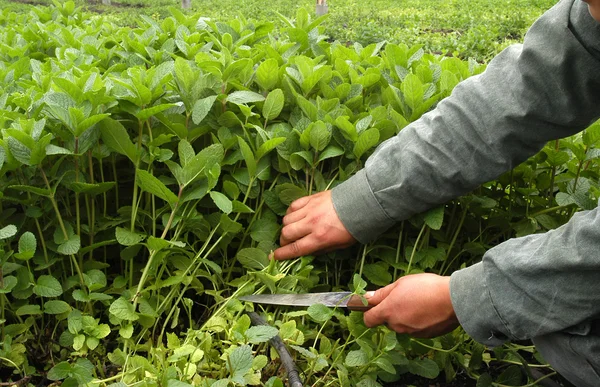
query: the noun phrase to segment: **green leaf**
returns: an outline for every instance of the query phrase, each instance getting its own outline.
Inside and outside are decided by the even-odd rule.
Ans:
[[[497,378],[497,383],[504,385],[511,386],[518,386],[522,385],[522,375],[520,366],[512,365],[502,372]]]
[[[290,205],[294,200],[298,199],[307,195],[307,193],[304,189],[294,185],[290,183],[285,183],[277,186],[276,188],[279,198],[284,205]]]
[[[253,178],[256,174],[257,167],[255,158],[253,153],[250,147],[242,137],[238,137],[238,143],[242,154],[247,166],[249,175]]]
[[[264,96],[258,93],[250,91],[236,91],[228,95],[227,101],[238,105],[252,103],[266,100]]]
[[[323,322],[327,321],[332,318],[334,313],[334,309],[319,303],[310,306],[307,310],[311,318],[318,322]]]
[[[131,324],[129,324],[125,326],[120,328],[119,331],[119,335],[124,338],[128,339],[132,337],[133,333],[133,325]]]
[[[78,235],[71,235],[67,241],[63,243],[58,246],[57,250],[60,254],[67,255],[72,255],[77,253],[81,247],[80,238]]]
[[[254,222],[251,228],[250,233],[251,238],[255,241],[259,243],[263,242],[271,244],[275,242],[280,226],[274,219],[264,217]]]
[[[0,294],[5,294],[11,292],[14,287],[18,284],[18,280],[16,277],[12,276],[7,276],[3,278],[3,287],[0,287]]]
[[[132,246],[137,244],[143,241],[146,236],[142,234],[136,233],[124,228],[120,227],[116,227],[115,232],[116,239],[118,243],[124,246]]]
[[[245,248],[240,250],[236,256],[237,260],[245,267],[252,270],[261,270],[269,266],[270,262],[266,253],[260,249],[254,248]]]
[[[370,360],[368,354],[362,350],[356,350],[348,352],[345,361],[345,365],[349,367],[360,367],[369,364]]]
[[[154,195],[162,199],[174,207],[178,200],[178,197],[157,178],[150,173],[144,170],[138,169],[137,172],[136,182],[140,187],[141,189]]]
[[[379,130],[376,128],[371,128],[366,130],[360,134],[356,143],[354,147],[353,152],[357,159],[360,159],[366,151],[378,144],[379,140]]]
[[[26,233],[22,234],[19,240],[18,248],[19,252],[15,254],[15,257],[19,259],[27,260],[33,257],[35,253],[37,245],[36,237],[33,233],[29,232],[24,232]]]
[[[220,144],[213,144],[201,150],[196,156],[189,160],[183,169],[182,174],[182,179],[179,183],[185,186],[189,185],[201,176],[205,176],[210,169],[216,164],[220,163],[223,159],[224,155],[224,147]]]
[[[157,114],[164,111],[179,105],[173,103],[169,103],[167,104],[161,104],[150,107],[142,110],[137,113],[136,116],[137,117],[139,121],[145,121]]]
[[[194,149],[190,143],[187,140],[183,139],[179,141],[178,146],[178,152],[180,160],[181,166],[185,167],[188,163],[190,161],[196,156]]]
[[[0,230],[0,240],[6,239],[11,237],[15,235],[17,232],[17,227],[14,225],[8,225],[1,229]]]
[[[401,85],[401,89],[406,103],[410,108],[414,110],[418,108],[423,102],[424,92],[423,85],[418,76],[410,72],[406,77]]]
[[[388,269],[388,265],[383,262],[376,262],[378,263],[368,264],[364,265],[363,273],[366,278],[372,283],[379,286],[386,286],[392,282],[392,276]]]
[[[281,89],[275,89],[268,94],[263,106],[262,113],[264,118],[269,121],[274,119],[278,117],[282,110],[284,105],[285,100],[283,92]]]
[[[64,361],[57,364],[49,370],[46,376],[48,379],[56,381],[64,379],[68,377],[72,371],[71,365],[68,362]]]
[[[56,297],[60,296],[63,292],[62,286],[58,280],[52,276],[48,275],[43,275],[38,278],[38,280],[33,288],[33,292],[37,295],[43,297]]]
[[[439,374],[439,368],[436,362],[427,358],[422,359],[418,359],[410,360],[408,367],[410,373],[424,377],[430,379],[435,379]]]
[[[30,315],[38,315],[42,314],[41,310],[40,305],[35,304],[33,305],[25,305],[18,308],[15,313],[19,316]]]
[[[310,144],[318,153],[324,150],[331,140],[332,134],[331,130],[325,123],[321,121],[316,121],[313,125],[310,131]]]
[[[278,84],[279,80],[279,68],[278,61],[273,58],[269,58],[263,62],[259,65],[256,71],[256,83],[261,87],[266,90],[270,90]]]
[[[428,211],[424,214],[424,218],[425,224],[429,227],[434,230],[440,230],[442,226],[443,222],[444,212],[444,206],[440,206],[432,209]]]
[[[342,155],[345,153],[343,149],[335,145],[329,145],[323,152],[319,154],[318,162],[320,162],[327,159],[337,157]]]
[[[152,236],[150,236],[147,241],[148,246],[150,250],[160,251],[161,250],[168,247],[170,245],[168,241],[163,239]]]
[[[122,320],[133,321],[137,320],[139,317],[135,311],[132,303],[124,297],[120,297],[113,302],[109,308],[109,312],[118,318]]]
[[[493,385],[493,380],[491,376],[487,373],[483,373],[477,380],[476,387],[492,387]]]
[[[6,188],[8,188],[24,192],[28,192],[33,193],[40,196],[50,197],[52,194],[51,190],[31,186],[25,185],[12,185],[8,187]]]
[[[81,302],[86,302],[90,301],[90,298],[88,294],[86,294],[86,292],[80,289],[77,289],[73,291],[72,295],[75,300]]]
[[[49,314],[60,314],[65,313],[70,311],[71,309],[70,305],[64,301],[60,300],[49,300],[51,301],[47,301],[44,305],[44,313]]]
[[[105,119],[107,117],[111,115],[107,114],[103,114],[105,113],[101,114],[93,115],[85,119],[77,124],[77,127],[74,133],[75,137],[80,137],[83,133],[94,125]]]
[[[205,118],[210,111],[217,97],[218,96],[214,95],[199,100],[195,102],[192,112],[192,120],[197,126]]]
[[[255,344],[266,342],[278,334],[278,329],[271,326],[262,325],[258,326],[254,326],[245,331],[245,335],[250,343]]]
[[[118,153],[127,156],[135,165],[137,157],[137,150],[124,126],[119,122],[110,118],[106,118],[98,124],[100,130],[102,139],[107,146]]]
[[[235,382],[240,384],[245,385],[243,377],[251,370],[252,366],[253,359],[251,347],[248,345],[244,345],[234,349],[229,355],[228,367],[231,375],[231,379]]]
[[[256,159],[259,160],[264,156],[281,144],[286,141],[286,137],[276,137],[265,142],[260,146],[256,153]]]
[[[98,195],[107,192],[115,186],[115,182],[109,182],[97,183],[93,184],[80,182],[74,182],[69,185],[69,188],[76,193],[80,193],[92,195]]]
[[[213,201],[221,211],[227,214],[231,213],[233,208],[233,205],[230,199],[225,195],[219,192],[215,191],[211,191],[209,194]]]

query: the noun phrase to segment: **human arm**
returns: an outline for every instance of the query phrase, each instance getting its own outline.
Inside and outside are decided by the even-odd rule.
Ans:
[[[334,189],[331,196],[313,196],[305,203],[310,203],[311,211],[304,210],[306,216],[284,224],[281,241],[282,248],[275,251],[275,258],[282,259],[345,246],[323,234],[321,239],[314,234],[325,223],[341,224],[346,233],[345,239],[352,237],[364,243],[373,239],[395,223],[462,194],[510,169],[536,152],[549,140],[567,136],[583,129],[600,115],[600,65],[600,25],[591,18],[584,2],[570,0],[562,2],[542,17],[530,30],[523,46],[510,47],[492,61],[484,73],[466,80],[457,86],[451,96],[440,102],[437,108],[405,128],[395,137],[381,144],[360,172]]]

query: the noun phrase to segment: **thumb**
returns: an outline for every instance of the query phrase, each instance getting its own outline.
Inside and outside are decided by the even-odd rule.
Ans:
[[[388,295],[392,292],[396,285],[396,283],[393,283],[386,286],[375,291],[370,291],[364,294],[364,296],[367,300],[370,306],[375,306],[382,302]]]
[[[379,289],[374,292],[368,292],[365,296],[369,304],[374,306],[373,308],[364,313],[363,318],[365,325],[370,328],[379,325],[383,324],[386,322],[383,315],[386,311],[386,309],[383,305],[377,306],[382,303],[393,290],[396,286],[396,282]]]

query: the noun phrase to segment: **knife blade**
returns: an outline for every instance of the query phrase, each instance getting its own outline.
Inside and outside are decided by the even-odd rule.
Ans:
[[[351,292],[327,292],[323,293],[291,294],[267,294],[240,296],[238,300],[256,303],[273,305],[305,307],[317,304],[322,304],[329,307],[337,307],[346,308],[353,311],[367,311],[375,305],[364,305],[360,296],[352,294]]]

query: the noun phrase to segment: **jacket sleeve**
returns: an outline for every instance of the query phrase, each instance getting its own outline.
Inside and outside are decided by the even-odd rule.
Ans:
[[[485,254],[482,262],[453,273],[450,282],[451,299],[459,321],[467,333],[477,341],[492,346],[496,346],[507,340],[522,340],[564,330],[572,333],[587,334],[591,327],[591,320],[600,318],[600,304],[597,299],[600,294],[600,209],[577,213],[566,225],[543,234],[536,234],[507,241],[491,249]]]
[[[365,168],[348,180],[333,189],[332,196],[336,212],[347,229],[360,242],[369,242],[395,223],[463,194],[509,170],[540,150],[547,141],[568,136],[584,129],[598,117],[600,112],[600,26],[590,15],[586,4],[579,0],[562,0],[535,23],[525,37],[524,44],[510,47],[491,61],[484,73],[467,79],[455,88],[451,96],[440,102],[436,108],[405,128],[396,136],[381,144],[367,161]]]

